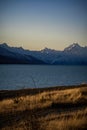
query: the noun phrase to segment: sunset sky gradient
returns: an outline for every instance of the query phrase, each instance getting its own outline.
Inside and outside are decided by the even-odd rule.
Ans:
[[[74,42],[78,42],[80,45],[85,46],[87,45],[87,0],[0,0],[0,44],[4,42],[8,43],[8,45],[15,46],[21,46],[26,49],[37,50],[43,49],[45,47],[51,48],[59,50],[62,50],[67,46],[73,43]]]

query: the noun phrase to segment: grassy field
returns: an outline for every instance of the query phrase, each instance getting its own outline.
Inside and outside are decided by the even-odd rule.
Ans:
[[[12,90],[1,90],[0,93],[0,130],[87,130],[87,85],[83,84],[85,85],[73,86],[69,86],[63,87],[65,86],[60,87],[40,88],[32,89]]]

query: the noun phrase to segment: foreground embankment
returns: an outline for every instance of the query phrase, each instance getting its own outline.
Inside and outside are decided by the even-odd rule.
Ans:
[[[87,85],[85,84],[81,85],[75,86],[62,86],[58,87],[40,88],[27,89],[15,90],[0,90],[0,129],[3,130],[71,130],[83,130],[87,129]]]

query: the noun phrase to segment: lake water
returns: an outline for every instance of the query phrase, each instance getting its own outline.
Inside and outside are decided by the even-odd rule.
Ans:
[[[87,83],[87,66],[67,66],[61,65],[63,66],[55,65],[0,65],[0,89],[18,89],[31,87],[44,87],[66,85],[74,85],[83,83]]]

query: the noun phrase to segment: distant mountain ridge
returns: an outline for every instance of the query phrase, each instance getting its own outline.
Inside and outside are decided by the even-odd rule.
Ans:
[[[64,65],[87,65],[87,46],[83,47],[81,47],[78,43],[74,43],[67,47],[62,51],[46,48],[42,49],[44,50],[36,51],[26,50],[21,47],[11,47],[9,46],[5,43],[1,44],[0,45],[0,64],[43,64]]]
[[[31,55],[27,54],[25,50],[24,49],[19,47],[20,48],[14,47],[10,47],[5,43],[4,43],[0,45],[0,64],[45,64],[43,61],[36,58]]]

